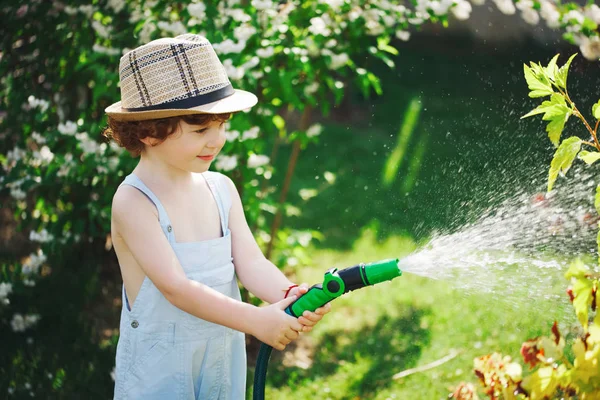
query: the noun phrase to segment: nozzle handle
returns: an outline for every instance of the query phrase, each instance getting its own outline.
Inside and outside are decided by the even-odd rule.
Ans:
[[[297,318],[301,316],[305,310],[314,311],[318,308],[326,304],[338,296],[333,296],[323,289],[322,284],[315,284],[303,295],[286,308],[285,312],[288,314]]]

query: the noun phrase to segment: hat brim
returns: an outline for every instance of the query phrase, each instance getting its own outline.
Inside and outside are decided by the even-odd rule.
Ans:
[[[217,101],[196,107],[183,109],[170,109],[143,111],[128,111],[122,108],[120,101],[106,108],[105,111],[111,118],[121,121],[138,121],[165,118],[193,114],[220,114],[237,112],[245,110],[250,108],[257,104],[258,100],[253,93],[239,89],[235,89],[232,95]]]

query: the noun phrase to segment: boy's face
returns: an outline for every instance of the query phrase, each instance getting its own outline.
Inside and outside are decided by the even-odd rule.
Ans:
[[[215,121],[211,121],[204,125],[190,125],[181,119],[178,131],[171,135],[162,143],[155,146],[145,146],[146,153],[161,160],[167,164],[177,168],[191,172],[196,172],[200,173],[208,170],[210,165],[222,148],[226,142],[225,133],[225,122]]]

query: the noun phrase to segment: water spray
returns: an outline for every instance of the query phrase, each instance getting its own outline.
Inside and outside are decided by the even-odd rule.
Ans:
[[[285,312],[294,317],[300,317],[306,309],[312,312],[348,292],[368,286],[391,280],[403,274],[398,265],[398,259],[389,259],[367,264],[363,263],[340,270],[333,268],[326,272],[322,283],[313,285],[307,292],[286,308]],[[253,400],[264,400],[264,393],[267,368],[271,353],[273,348],[263,343],[260,348],[256,364],[253,396]]]

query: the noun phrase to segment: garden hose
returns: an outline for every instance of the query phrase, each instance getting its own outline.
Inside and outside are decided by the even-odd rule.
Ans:
[[[357,289],[393,279],[403,274],[398,265],[398,259],[389,259],[368,264],[360,264],[340,270],[334,268],[327,271],[324,275],[323,282],[312,286],[308,291],[285,309],[286,314],[296,317],[301,316],[305,310],[313,311],[344,294]],[[253,400],[264,400],[265,383],[268,364],[273,347],[263,343],[260,348],[256,364],[254,380]]]

